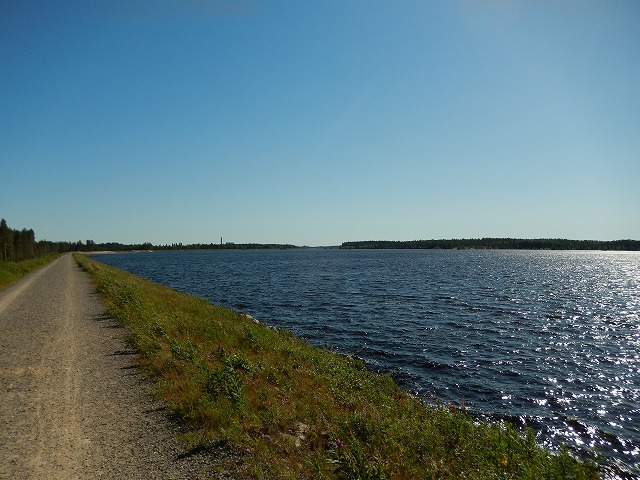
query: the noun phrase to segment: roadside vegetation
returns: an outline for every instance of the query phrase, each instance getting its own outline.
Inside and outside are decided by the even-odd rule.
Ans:
[[[0,262],[0,291],[4,290],[29,273],[49,263],[59,257],[61,255],[55,254],[41,257],[33,259],[16,262],[10,261],[6,261]]]
[[[164,401],[173,417],[184,427],[186,446],[194,452],[223,446],[241,457],[236,475],[248,479],[487,479],[598,479],[597,465],[577,460],[565,449],[555,454],[538,446],[531,430],[523,433],[508,424],[476,422],[461,409],[447,405],[431,406],[402,391],[389,376],[371,373],[360,360],[310,346],[286,330],[267,327],[242,314],[153,283],[77,254],[75,259],[91,277],[110,314],[128,328],[130,345],[139,352],[138,363],[157,383],[156,395]]]

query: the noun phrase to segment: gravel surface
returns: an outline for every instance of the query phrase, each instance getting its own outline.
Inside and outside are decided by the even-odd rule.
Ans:
[[[77,265],[70,254],[31,274],[0,295],[0,479],[233,479],[234,458],[224,451],[190,454],[177,439],[180,434],[178,427],[168,420],[162,404],[152,399],[150,382],[142,376],[135,365],[135,353],[128,350],[123,340],[126,330],[104,315],[105,309],[86,275]]]

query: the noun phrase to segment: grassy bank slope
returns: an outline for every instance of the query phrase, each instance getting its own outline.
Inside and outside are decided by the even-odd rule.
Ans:
[[[29,273],[49,263],[59,257],[61,255],[56,254],[18,262],[0,262],[0,291],[4,290]]]
[[[562,478],[585,479],[597,478],[596,466],[575,461],[567,452],[552,454],[536,445],[532,433],[522,437],[512,426],[476,423],[460,410],[447,407],[430,407],[400,390],[390,377],[369,372],[361,361],[309,346],[286,331],[271,329],[229,309],[213,306],[209,302],[174,291],[81,256],[76,259],[91,276],[111,315],[130,328],[131,343],[140,353],[139,364],[157,380],[157,394],[164,399],[173,415],[188,428],[187,441],[196,449],[222,444],[238,452],[243,460],[240,474],[243,478],[400,479],[496,479],[501,478],[558,479]]]

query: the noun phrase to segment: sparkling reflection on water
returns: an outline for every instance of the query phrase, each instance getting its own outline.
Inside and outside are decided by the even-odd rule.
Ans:
[[[640,477],[640,449],[640,254],[625,252],[374,250],[337,250],[309,249],[290,251],[218,251],[160,252],[103,256],[100,260],[157,281],[248,313],[268,324],[284,326],[315,344],[358,355],[374,369],[392,373],[404,387],[428,399],[463,404],[476,415],[533,426],[541,441],[553,447],[564,441],[579,451],[596,448],[611,466]]]

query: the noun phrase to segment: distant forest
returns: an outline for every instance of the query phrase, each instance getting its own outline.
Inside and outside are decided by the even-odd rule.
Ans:
[[[553,239],[526,239],[504,238],[482,238],[477,239],[426,240],[404,241],[364,241],[344,242],[340,247],[344,249],[515,249],[538,250],[606,250],[629,251],[640,251],[640,240],[623,240],[607,241],[585,240]]]
[[[44,240],[36,241],[34,229],[13,229],[8,226],[5,219],[0,219],[0,262],[7,261],[20,261],[55,253],[62,253],[76,251],[84,252],[97,251],[113,251],[166,250],[231,249],[236,250],[259,249],[282,249],[299,248],[293,245],[265,244],[252,243],[244,244],[227,243],[221,244],[187,244],[177,243],[169,245],[154,245],[148,242],[137,244],[123,244],[115,242],[97,243],[91,240],[72,242],[63,241],[55,242]]]
[[[19,261],[26,260],[54,253],[58,253],[73,250],[75,244],[68,242],[52,242],[44,240],[36,242],[34,229],[24,229],[20,230],[10,228],[4,218],[0,222],[0,262],[11,261]]]
[[[112,251],[119,252],[149,250],[232,250],[267,249],[287,249],[302,248],[289,244],[266,244],[254,243],[238,244],[232,243],[184,244],[180,243],[157,245],[147,242],[139,244],[123,244],[115,242],[97,243],[91,240],[73,242],[63,241],[56,242],[44,240],[36,241],[34,229],[11,229],[5,220],[0,219],[0,262],[26,260],[54,253],[102,251]],[[339,248],[346,249],[514,249],[559,250],[601,250],[640,251],[640,241],[636,240],[597,241],[591,240],[539,239],[487,238],[476,239],[426,240],[404,241],[366,241],[344,242]]]

